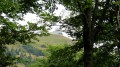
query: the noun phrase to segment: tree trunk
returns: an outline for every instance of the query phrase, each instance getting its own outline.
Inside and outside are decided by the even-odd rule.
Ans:
[[[91,12],[91,8],[87,8],[84,13],[85,14],[84,17],[84,21],[83,26],[84,24],[83,29],[83,36],[84,50],[84,67],[92,67],[93,66],[92,62],[93,62],[92,58],[93,54],[93,30],[92,32],[93,28],[93,25],[91,21],[91,17],[92,19],[91,15],[92,13]]]

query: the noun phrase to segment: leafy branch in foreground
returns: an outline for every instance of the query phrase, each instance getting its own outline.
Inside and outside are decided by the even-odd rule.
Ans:
[[[24,26],[21,25],[17,22],[15,21],[22,20],[23,20],[24,13],[25,14],[29,12],[30,13],[35,13],[35,15],[38,11],[39,13],[41,12],[42,14],[42,11],[40,11],[40,7],[42,6],[39,6],[38,0],[6,0],[8,1],[4,0],[1,0],[0,3],[0,67],[7,66],[13,64],[14,58],[8,54],[6,54],[6,45],[15,44],[16,42],[20,42],[26,44],[24,43],[30,42],[32,38],[33,38],[37,35],[41,36],[48,35],[48,33],[45,27],[46,26],[38,26],[37,23],[32,23],[28,22],[28,24]],[[35,33],[35,31],[38,31],[38,33]]]

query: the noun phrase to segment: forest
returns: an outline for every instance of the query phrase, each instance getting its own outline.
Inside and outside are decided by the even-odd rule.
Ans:
[[[118,0],[0,0],[0,67],[120,67],[120,15],[120,1]],[[60,23],[60,29],[56,31],[60,30],[66,33],[72,38],[74,38],[72,40],[66,37],[62,36],[60,32],[57,34],[50,33],[49,31],[56,23]],[[18,22],[20,21],[24,21],[25,20],[24,16],[28,13],[35,14],[36,16],[40,18],[38,22],[31,21],[27,21],[25,26]],[[65,9],[65,10],[70,12],[70,13],[67,18],[63,18],[63,16],[57,16],[53,13],[59,8],[57,5],[62,5]],[[63,13],[66,14],[68,13]]]

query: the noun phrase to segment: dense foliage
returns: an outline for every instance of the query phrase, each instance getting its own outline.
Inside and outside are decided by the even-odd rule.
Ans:
[[[100,66],[103,67],[109,67],[109,65],[115,67],[119,67],[120,65],[113,63],[119,63],[119,44],[120,36],[118,35],[120,32],[120,23],[119,25],[120,18],[119,14],[120,8],[120,4],[119,0],[56,0],[49,0],[49,1],[47,0],[47,2],[51,2],[55,4],[55,3],[65,5],[63,6],[67,8],[65,9],[72,11],[72,15],[67,19],[62,20],[64,21],[59,21],[63,23],[63,27],[66,27],[68,31],[67,32],[71,35],[75,37],[76,37],[77,41],[79,41],[83,43],[84,53],[83,58],[84,58],[82,62],[84,62],[84,67]],[[74,49],[79,49],[82,47],[77,47]],[[101,63],[97,63],[95,62],[100,62],[101,60]],[[78,64],[81,65],[81,62]],[[52,6],[54,7],[55,6],[51,5]],[[107,59],[108,57],[109,59],[109,60]],[[97,48],[94,47],[96,46]],[[79,45],[81,45],[80,43]],[[56,61],[55,63],[57,63]],[[101,44],[103,45],[100,45]]]
[[[120,10],[120,1],[118,0],[43,0],[43,3],[38,3],[38,0],[11,0],[5,1],[7,0],[1,0],[0,3],[0,22],[1,26],[0,37],[0,65],[2,66],[6,66],[11,64],[11,58],[4,53],[5,51],[5,45],[8,44],[14,43],[17,41],[24,43],[29,42],[31,37],[35,37],[33,36],[38,35],[40,34],[33,34],[35,33],[32,31],[39,30],[43,31],[42,35],[45,35],[47,31],[45,30],[45,26],[39,27],[35,24],[29,23],[28,24],[27,28],[16,23],[15,20],[22,20],[23,14],[28,13],[26,12],[36,13],[39,17],[44,19],[43,23],[44,22],[49,21],[49,22],[56,21],[59,19],[60,21],[63,25],[64,28],[65,26],[67,31],[71,36],[75,37],[78,42],[74,45],[59,50],[53,51],[51,56],[49,58],[45,63],[48,62],[49,66],[54,67],[67,67],[65,66],[71,67],[75,66],[76,67],[80,67],[82,66],[87,67],[91,67],[95,66],[100,67],[119,67],[120,65],[120,35],[119,37],[120,31],[120,18],[119,14]],[[72,11],[72,15],[68,18],[63,20],[61,20],[57,17],[53,16],[53,13],[56,8],[56,4],[62,4],[68,10]],[[80,56],[78,57],[75,56]]]
[[[45,26],[38,26],[37,23],[30,23],[29,21],[28,25],[24,26],[20,25],[17,21],[19,20],[23,20],[23,18],[24,14],[28,13],[26,12],[37,13],[36,11],[41,12],[37,10],[40,8],[38,2],[38,0],[1,0],[0,3],[0,67],[2,67],[7,66],[12,64],[14,62],[12,62],[15,58],[11,56],[10,55],[5,53],[6,51],[6,46],[4,45],[9,44],[13,44],[18,41],[18,42],[25,43],[29,42],[32,40],[30,39],[37,35],[47,35],[47,29],[46,31]],[[41,32],[41,34],[39,34],[33,32],[37,30],[40,30]]]

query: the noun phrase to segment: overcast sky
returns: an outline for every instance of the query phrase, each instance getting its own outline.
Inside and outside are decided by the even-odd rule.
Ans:
[[[38,15],[36,15],[31,13],[27,13],[24,17],[25,20],[23,21],[19,21],[20,24],[25,25],[26,25],[28,21],[35,23],[38,21],[39,21],[40,18],[36,16]],[[61,5],[57,5],[58,9],[54,11],[54,15],[57,16],[61,16],[62,18],[63,19],[70,15],[70,11],[65,10],[65,7]],[[57,26],[52,26],[52,29],[48,31],[51,32],[52,32],[56,30],[57,29],[59,29],[60,25],[59,27],[59,23],[57,23]],[[67,37],[71,39],[73,39],[71,37],[64,32],[62,32],[63,36]]]
[[[61,5],[59,5],[57,4],[58,9],[54,11],[54,15],[57,16],[61,16],[62,18],[63,19],[67,17],[69,14],[70,16],[70,11],[65,10],[65,7]],[[36,22],[39,21],[39,17],[37,17],[37,15],[31,13],[27,13],[24,17],[25,21],[19,21],[20,24],[25,25],[28,21],[32,22]]]

